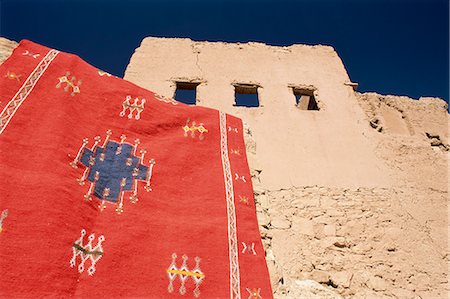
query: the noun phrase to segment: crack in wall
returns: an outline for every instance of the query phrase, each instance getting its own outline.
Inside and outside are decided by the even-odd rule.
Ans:
[[[203,77],[203,71],[201,67],[200,68],[199,59],[200,52],[201,54],[200,48],[198,43],[191,43],[191,48],[193,53],[195,54],[196,58],[196,63],[195,63],[197,68],[200,72],[201,76],[202,79]]]

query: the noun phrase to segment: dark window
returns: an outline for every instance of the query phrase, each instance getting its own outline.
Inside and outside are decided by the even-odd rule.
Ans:
[[[195,105],[196,103],[196,89],[199,84],[200,83],[182,82],[176,82],[176,84],[175,99],[180,102],[191,105]]]
[[[234,85],[235,89],[235,106],[254,107],[259,107],[258,88],[258,86],[252,85],[242,84],[238,84],[240,85]]]
[[[314,95],[314,91],[313,89],[293,88],[293,92],[295,96],[296,101],[296,105],[299,109],[304,110],[319,110],[319,108],[315,99]]]

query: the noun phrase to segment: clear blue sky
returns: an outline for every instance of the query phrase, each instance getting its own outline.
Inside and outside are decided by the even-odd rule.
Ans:
[[[90,63],[121,77],[134,50],[145,36],[188,37],[197,40],[240,42],[257,41],[273,45],[308,44],[323,44],[333,46],[343,60],[351,79],[360,84],[359,91],[376,91],[383,94],[407,95],[416,98],[423,96],[437,96],[449,100],[449,0],[311,0],[305,1],[267,0],[252,1],[198,0],[121,0],[0,0],[0,35],[16,40],[29,39],[48,46],[77,54]]]

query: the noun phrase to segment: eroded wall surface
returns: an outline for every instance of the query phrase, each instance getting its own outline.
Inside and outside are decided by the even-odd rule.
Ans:
[[[367,133],[376,145],[375,153],[395,174],[396,186],[373,188],[335,188],[324,186],[309,186],[278,191],[256,190],[256,200],[261,232],[267,251],[267,259],[273,282],[277,282],[276,297],[294,297],[296,285],[293,281],[312,279],[335,290],[345,297],[354,298],[447,298],[448,286],[448,140],[448,121],[447,104],[439,99],[424,98],[417,101],[404,97],[386,96],[371,94],[357,94],[357,100],[366,113],[366,121],[373,129]],[[389,118],[399,112],[399,117],[393,121]],[[411,130],[400,131],[394,125]]]
[[[16,42],[8,40],[8,39],[0,37],[0,64],[4,62],[11,54],[14,48],[18,45]]]
[[[331,47],[295,45],[288,47],[274,47],[258,43],[238,44],[195,42],[188,39],[145,38],[133,55],[124,78],[168,97],[174,96],[175,82],[198,82],[197,104],[219,109],[241,117],[247,124],[246,135],[247,151],[252,171],[258,217],[275,296],[279,298],[413,298],[446,298],[448,291],[448,135],[449,122],[446,103],[440,99],[424,98],[417,101],[404,97],[384,96],[373,93],[360,95],[354,91],[341,60]],[[260,108],[234,107],[234,83],[258,84]],[[290,86],[313,86],[320,111],[305,111],[297,108]]]
[[[389,172],[374,154],[373,146],[368,138],[361,133],[369,129],[363,122],[364,116],[360,108],[355,105],[356,97],[351,86],[345,85],[349,79],[341,61],[333,48],[326,46],[313,46],[296,45],[288,47],[272,47],[259,43],[237,44],[196,42],[186,39],[146,38],[134,53],[124,78],[163,95],[172,97],[175,93],[175,81],[191,81],[201,83],[197,88],[198,105],[216,108],[240,117],[246,121],[251,129],[257,145],[256,152],[256,160],[251,162],[254,168],[260,172],[259,178],[266,189],[275,190],[310,185],[343,186],[381,186],[389,183]],[[234,106],[234,83],[253,84],[258,85],[260,107],[246,108]],[[321,111],[306,111],[297,109],[294,95],[291,86],[310,86],[316,89],[315,96]]]

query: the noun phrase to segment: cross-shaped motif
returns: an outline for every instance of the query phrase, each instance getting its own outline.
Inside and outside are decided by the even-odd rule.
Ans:
[[[188,118],[186,122],[186,125],[182,127],[182,128],[184,132],[184,136],[187,137],[189,132],[192,138],[195,138],[196,134],[196,132],[199,132],[198,138],[202,141],[204,137],[204,133],[207,133],[208,131],[209,130],[204,127],[203,123],[200,123],[198,126],[195,121],[190,124],[190,119]]]
[[[247,205],[249,205],[249,201],[248,197],[239,195],[239,201]]]
[[[240,149],[239,148],[237,149],[230,149],[230,153],[232,154],[239,155],[240,157],[241,153],[240,155]]]
[[[137,193],[137,185],[138,181],[146,181],[145,190],[151,192],[150,181],[155,160],[151,159],[148,166],[142,164],[144,160],[145,150],[140,151],[141,157],[136,156],[137,147],[140,141],[136,138],[134,145],[125,142],[126,136],[122,135],[119,141],[108,140],[112,133],[109,129],[103,146],[98,146],[100,140],[100,136],[94,137],[95,142],[91,149],[86,147],[88,140],[84,139],[81,147],[75,159],[70,164],[77,169],[79,162],[86,167],[82,177],[78,181],[80,185],[84,185],[86,180],[91,183],[88,191],[84,197],[87,201],[92,200],[92,195],[103,201],[99,207],[101,211],[106,207],[106,202],[117,203],[116,212],[120,214],[123,212],[123,197],[125,192],[132,191],[130,198],[132,203],[138,202]]]

